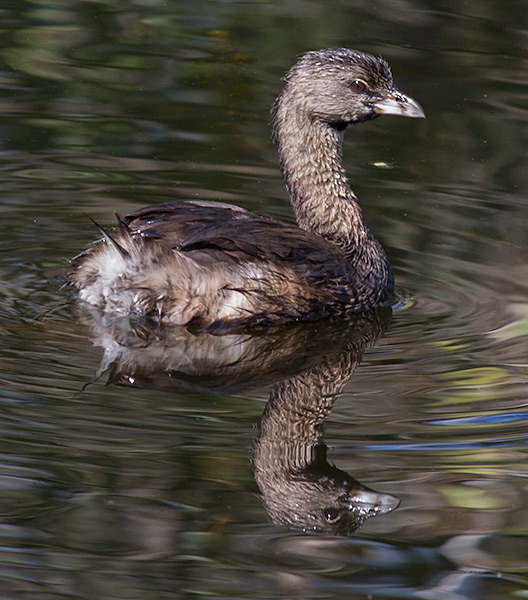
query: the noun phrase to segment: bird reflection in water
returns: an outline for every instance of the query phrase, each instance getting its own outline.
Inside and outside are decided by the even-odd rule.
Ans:
[[[252,330],[220,335],[191,332],[184,328],[150,328],[143,323],[135,327],[128,318],[119,319],[93,309],[78,306],[78,317],[90,327],[95,343],[105,349],[98,376],[106,374],[110,383],[175,391],[234,393],[240,390],[272,383],[270,397],[261,420],[259,433],[253,445],[252,462],[255,478],[260,489],[264,506],[275,524],[315,534],[350,535],[368,518],[385,514],[398,507],[399,499],[388,494],[379,493],[362,485],[347,473],[328,463],[323,438],[324,423],[360,361],[364,350],[374,344],[387,327],[392,312],[387,308],[358,315],[348,319],[315,324],[292,325],[258,331]]]

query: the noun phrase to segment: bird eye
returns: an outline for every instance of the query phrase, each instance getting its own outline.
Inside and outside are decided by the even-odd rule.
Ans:
[[[327,523],[333,523],[337,522],[340,518],[340,514],[338,509],[334,508],[327,508],[323,510],[323,512],[324,518]]]
[[[362,93],[366,91],[367,87],[367,85],[363,80],[357,79],[351,83],[351,88],[354,92],[358,93]]]

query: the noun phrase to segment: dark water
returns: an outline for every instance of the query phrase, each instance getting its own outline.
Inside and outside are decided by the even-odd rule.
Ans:
[[[0,499],[0,595],[2,599],[277,598],[392,598],[451,599],[523,598],[528,594],[528,242],[528,83],[528,21],[525,1],[414,2],[200,2],[55,0],[2,3],[0,49],[0,330],[1,336]],[[279,79],[302,51],[327,46],[356,47],[388,58],[400,88],[419,100],[428,115],[424,122],[386,117],[347,131],[345,155],[350,177],[371,226],[390,254],[399,287],[413,302],[395,313],[388,327],[370,322],[322,325],[248,338],[170,339],[145,331],[130,355],[128,333],[114,323],[109,328],[65,308],[60,288],[68,260],[98,235],[86,215],[108,224],[113,214],[171,198],[218,199],[292,220],[269,131],[269,108],[280,87]],[[293,451],[315,459],[301,474],[312,482],[324,471],[336,480],[349,477],[402,501],[398,509],[368,520],[354,536],[309,535],[272,522],[254,476],[271,478],[254,449],[270,446],[268,458],[290,456],[282,433],[260,434],[258,425],[270,394],[277,399],[265,411],[272,420],[287,377],[293,390],[303,376],[315,377],[330,370],[330,404],[314,394],[320,422],[312,428],[301,409]],[[114,364],[111,386],[96,378],[101,361]]]

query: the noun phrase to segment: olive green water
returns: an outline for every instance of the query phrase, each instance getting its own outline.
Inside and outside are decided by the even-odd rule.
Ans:
[[[233,598],[256,599],[325,598],[511,599],[528,597],[528,169],[528,21],[525,2],[474,1],[228,2],[58,0],[7,2],[0,4],[0,396],[0,597],[7,600]],[[355,324],[261,334],[257,342],[230,338],[199,347],[192,338],[181,353],[174,341],[156,339],[129,357],[127,331],[108,328],[66,308],[61,283],[71,258],[98,235],[86,215],[106,224],[118,213],[173,198],[217,199],[292,220],[269,130],[269,107],[281,87],[280,78],[303,50],[342,45],[382,55],[391,63],[398,86],[424,105],[426,121],[385,117],[347,131],[344,161],[369,223],[392,259],[398,286],[413,304],[395,313],[384,335],[372,333],[360,363],[325,420],[327,460],[365,485],[401,499],[398,510],[371,519],[351,538],[306,534],[272,522],[255,481],[251,457],[261,417],[274,382],[318,365],[319,358],[359,357],[346,345],[359,335]],[[101,361],[129,361],[114,384],[96,378]],[[241,370],[229,362],[249,348],[252,353]]]

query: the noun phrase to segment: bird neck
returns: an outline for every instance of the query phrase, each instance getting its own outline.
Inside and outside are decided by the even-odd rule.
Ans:
[[[342,145],[344,129],[315,119],[303,118],[299,111],[290,109],[287,102],[279,103],[276,112],[276,126],[275,133],[278,146],[282,173],[298,223],[301,228],[319,235],[348,250],[367,244],[373,237],[363,218],[361,209],[347,179],[342,159]]]

